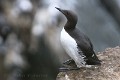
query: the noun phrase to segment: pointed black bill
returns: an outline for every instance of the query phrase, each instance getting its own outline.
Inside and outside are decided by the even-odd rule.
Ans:
[[[63,13],[63,10],[59,8],[55,7],[56,9]]]

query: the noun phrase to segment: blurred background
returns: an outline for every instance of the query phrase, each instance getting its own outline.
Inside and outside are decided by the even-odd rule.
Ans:
[[[120,0],[0,0],[0,80],[50,80],[54,80],[55,78],[59,72],[58,68],[62,67],[62,63],[69,58],[69,57],[61,46],[59,39],[60,35],[60,32],[66,21],[65,17],[57,10],[54,8],[57,7],[74,11],[78,16],[78,20],[77,27],[90,38],[94,46],[94,48],[96,52],[101,51],[103,51],[105,48],[119,46],[120,44]]]

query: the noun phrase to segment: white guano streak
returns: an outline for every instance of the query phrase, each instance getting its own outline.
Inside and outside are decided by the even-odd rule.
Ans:
[[[78,53],[79,51],[77,47],[77,44],[75,40],[66,32],[64,28],[63,28],[61,32],[61,38],[60,36],[61,43],[63,47],[66,51],[69,56],[74,60],[77,66],[77,67],[81,68],[79,67],[85,67],[86,62],[84,61],[83,56],[84,55],[81,55]]]

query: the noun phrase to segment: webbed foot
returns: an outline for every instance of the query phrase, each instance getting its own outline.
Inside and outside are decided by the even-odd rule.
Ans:
[[[73,59],[69,59],[64,62],[62,63],[65,65],[75,64],[75,61]]]

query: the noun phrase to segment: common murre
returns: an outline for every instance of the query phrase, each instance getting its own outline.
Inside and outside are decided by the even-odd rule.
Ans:
[[[78,19],[76,14],[69,10],[63,10],[59,8],[55,7],[57,9],[62,13],[64,14],[67,19],[67,22],[63,28],[61,32],[61,38],[60,36],[61,43],[63,47],[66,51],[69,56],[74,60],[78,68],[83,67],[85,67],[87,65],[98,65],[102,64],[99,62],[101,62],[96,55],[93,49],[93,46],[89,38],[84,34],[76,28],[76,26]]]

